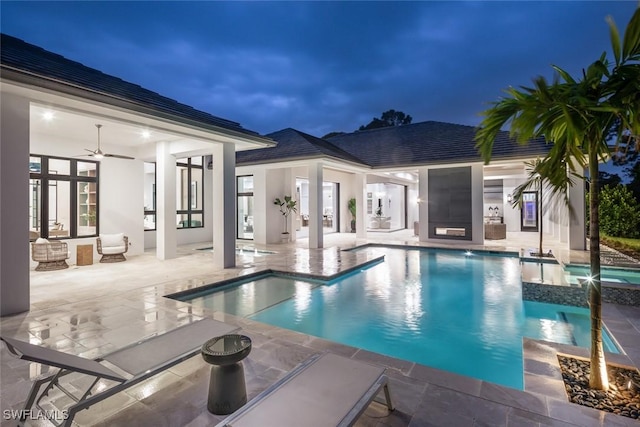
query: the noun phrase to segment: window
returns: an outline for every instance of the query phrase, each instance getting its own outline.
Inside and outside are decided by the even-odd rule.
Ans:
[[[156,163],[146,162],[144,164],[144,227],[145,231],[156,229]]]
[[[177,159],[176,187],[177,223],[177,228],[196,228],[203,227],[203,197],[204,193],[203,182],[203,157],[195,157],[191,158]]]
[[[96,236],[98,232],[98,180],[99,162],[36,155],[32,155],[29,162],[30,180],[29,186],[30,198],[29,214],[30,232],[30,240],[34,240],[39,237],[50,238],[62,238]]]
[[[237,238],[242,239],[253,239],[253,187],[253,176],[239,176],[237,179]]]

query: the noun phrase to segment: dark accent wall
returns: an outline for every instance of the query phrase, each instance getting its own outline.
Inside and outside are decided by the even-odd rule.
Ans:
[[[472,240],[472,192],[471,167],[456,167],[458,168],[432,169],[428,170],[428,192],[429,238],[460,240]],[[463,237],[452,233],[448,235],[436,235],[436,228],[461,228],[465,230]]]

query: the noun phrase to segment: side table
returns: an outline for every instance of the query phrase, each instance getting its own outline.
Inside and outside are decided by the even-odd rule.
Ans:
[[[77,249],[77,260],[76,265],[79,266],[93,265],[93,244],[88,244],[86,245],[78,245],[76,251]]]
[[[251,352],[251,338],[242,335],[232,334],[214,338],[206,342],[202,347],[201,351],[203,359],[211,365],[210,381],[207,407],[210,412],[217,415],[229,415],[244,405],[247,401],[246,386],[243,366],[241,362]]]

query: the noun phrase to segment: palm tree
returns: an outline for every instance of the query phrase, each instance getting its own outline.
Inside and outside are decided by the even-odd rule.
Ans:
[[[529,162],[525,162],[525,167],[527,171],[527,178],[523,183],[514,189],[513,194],[513,200],[511,204],[514,208],[522,206],[523,193],[532,189],[540,194],[539,203],[539,243],[538,256],[543,258],[543,224],[542,217],[544,212],[561,204],[567,207],[571,215],[575,215],[569,202],[567,194],[568,187],[572,183],[568,180],[564,180],[555,186],[552,183],[553,176],[548,178],[543,174],[548,172],[550,168],[545,165],[546,159],[537,158],[536,160]],[[543,190],[546,186],[550,194],[544,195]]]
[[[588,166],[590,182],[590,261],[589,300],[591,320],[591,351],[590,388],[608,390],[608,382],[602,340],[599,219],[598,212],[599,199],[598,162],[607,159],[610,153],[606,139],[611,129],[618,123],[619,132],[626,130],[638,135],[640,128],[640,7],[634,13],[628,25],[621,43],[618,31],[612,19],[608,18],[614,62],[610,63],[605,52],[583,72],[581,78],[576,80],[564,70],[555,66],[556,78],[550,85],[543,77],[534,78],[534,87],[510,88],[506,91],[509,96],[501,98],[483,113],[484,118],[476,135],[477,147],[486,163],[490,161],[495,138],[504,126],[509,126],[511,135],[518,143],[525,144],[533,138],[544,137],[552,146],[548,154],[538,168],[538,172],[547,179],[552,192],[567,194],[568,187],[572,185],[570,174]]]
[[[540,194],[539,203],[539,243],[538,256],[543,258],[543,223],[542,219],[543,213],[543,194],[544,180],[539,171],[542,160],[538,159],[532,162],[525,162],[525,167],[528,171],[527,178],[524,183],[515,188],[513,195],[513,200],[511,204],[514,208],[517,207],[522,208],[523,193],[534,189]]]

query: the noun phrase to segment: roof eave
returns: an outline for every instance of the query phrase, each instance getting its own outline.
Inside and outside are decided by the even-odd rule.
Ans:
[[[276,145],[275,141],[259,135],[253,135],[251,131],[243,132],[198,121],[175,115],[153,108],[110,94],[90,89],[64,81],[50,78],[2,64],[0,68],[0,79],[48,90],[67,95],[87,99],[155,118],[163,119],[175,123],[192,127],[211,132],[219,133],[246,141],[266,147],[272,147]]]
[[[254,160],[250,161],[236,163],[237,166],[250,166],[266,164],[283,163],[297,161],[314,160],[323,159],[323,160],[336,161],[351,166],[369,169],[372,167],[364,163],[359,163],[343,159],[338,157],[321,154],[316,155],[298,156],[269,159]]]

